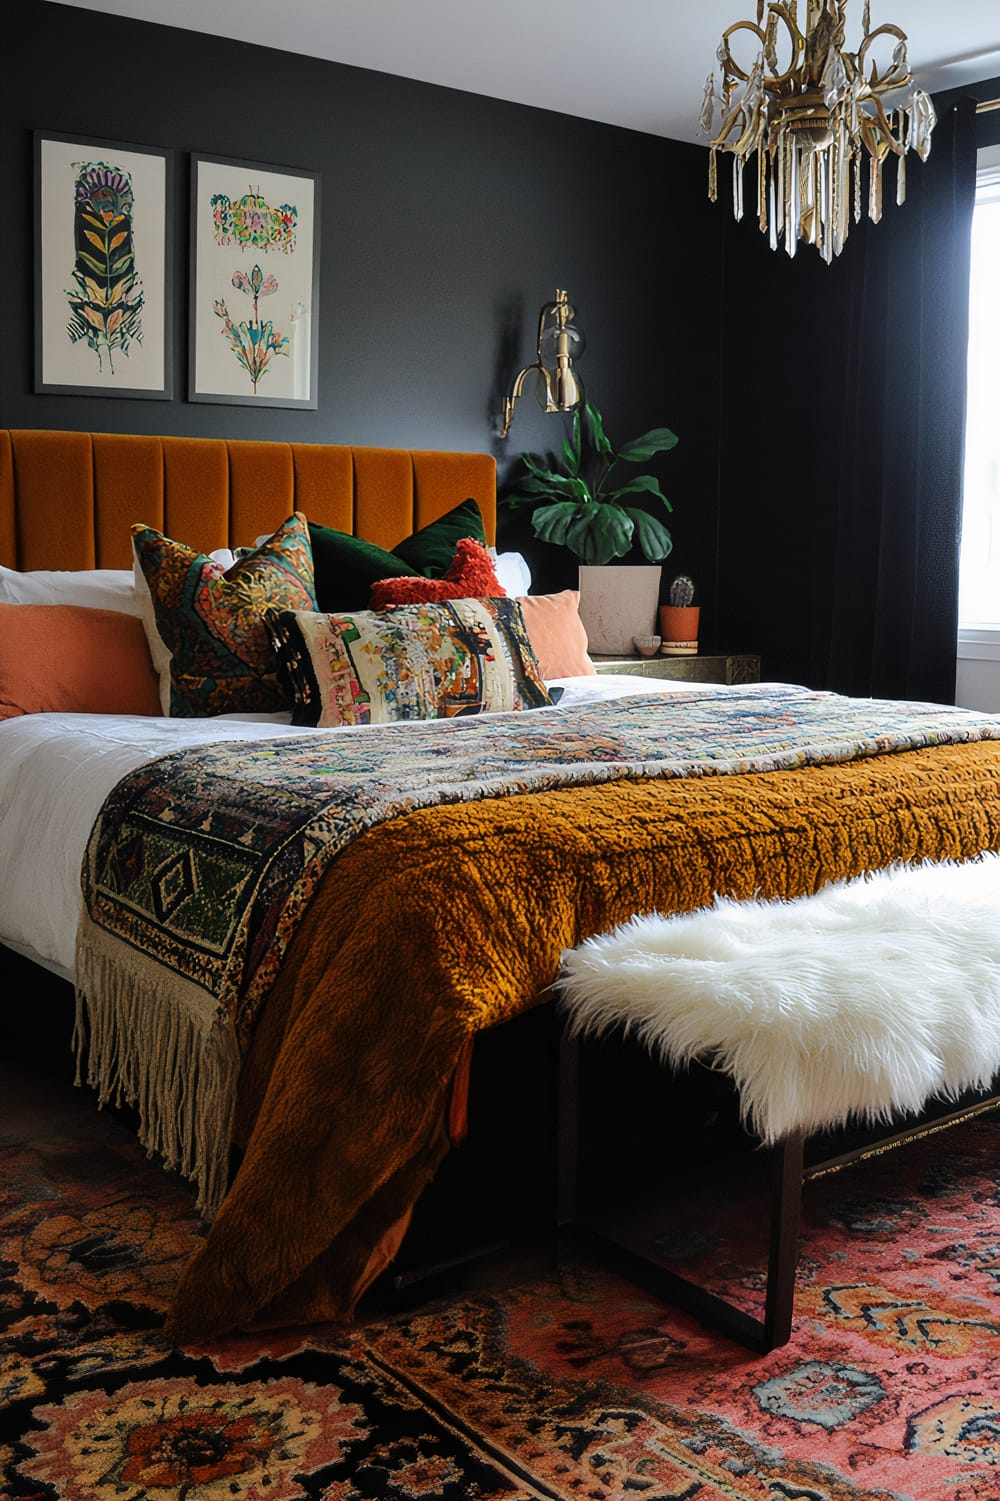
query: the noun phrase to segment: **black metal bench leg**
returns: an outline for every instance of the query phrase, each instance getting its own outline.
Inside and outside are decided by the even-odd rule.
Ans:
[[[768,1351],[786,1343],[791,1335],[796,1270],[798,1262],[803,1175],[805,1136],[801,1132],[777,1144],[772,1150],[771,1174],[770,1239],[765,1312],[763,1324],[763,1350]]]
[[[579,1169],[578,1130],[580,1091],[580,1040],[565,1033],[561,1041],[559,1070],[558,1155],[559,1166],[558,1223],[584,1250],[634,1283],[690,1312],[750,1348],[765,1353],[787,1342],[791,1334],[803,1177],[804,1135],[790,1137],[772,1149],[769,1213],[769,1248],[764,1318],[758,1319],[667,1268],[659,1261],[605,1231],[580,1221],[577,1186]]]

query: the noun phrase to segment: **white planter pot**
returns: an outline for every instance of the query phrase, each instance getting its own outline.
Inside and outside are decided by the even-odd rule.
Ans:
[[[634,654],[633,636],[655,634],[661,575],[661,564],[635,566],[619,565],[579,566],[580,605],[579,612],[587,634],[590,652],[597,655],[618,656]]]

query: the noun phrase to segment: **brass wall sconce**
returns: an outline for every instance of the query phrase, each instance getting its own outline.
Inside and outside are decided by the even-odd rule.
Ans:
[[[542,410],[547,413],[571,411],[583,401],[583,385],[573,366],[573,361],[582,354],[585,344],[584,336],[574,324],[575,310],[570,304],[566,290],[556,289],[555,299],[542,307],[539,317],[535,362],[521,370],[515,379],[510,394],[504,397],[501,438],[507,438],[511,424],[515,403],[523,393],[528,376],[535,375],[535,393]]]

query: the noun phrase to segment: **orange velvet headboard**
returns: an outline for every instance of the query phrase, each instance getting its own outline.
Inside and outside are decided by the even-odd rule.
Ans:
[[[131,564],[130,525],[140,521],[204,552],[225,546],[248,546],[260,535],[274,530],[294,509],[311,519],[389,548],[470,496],[482,509],[489,541],[494,541],[496,514],[495,463],[491,455],[289,443],[0,429],[0,565],[22,569],[128,568]]]

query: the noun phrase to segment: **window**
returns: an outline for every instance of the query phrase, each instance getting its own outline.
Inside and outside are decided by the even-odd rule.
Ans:
[[[1000,655],[1000,273],[1000,162],[980,171],[973,225],[967,418],[959,608],[963,656]]]

